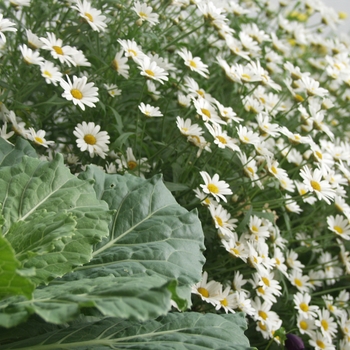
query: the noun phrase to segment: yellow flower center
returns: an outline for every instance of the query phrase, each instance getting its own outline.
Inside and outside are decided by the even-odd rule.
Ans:
[[[34,138],[35,142],[36,142],[40,144],[44,144],[44,140],[41,138],[37,136]]]
[[[208,296],[209,298],[209,294],[208,290],[202,287],[200,287],[199,286],[198,291],[202,296],[207,298]]]
[[[320,185],[317,181],[311,180],[310,183],[312,187],[315,191],[321,191],[321,187]]]
[[[302,281],[300,279],[296,278],[294,280],[295,285],[299,287],[302,287],[303,285]]]
[[[219,193],[219,188],[214,184],[211,183],[207,185],[207,187],[210,192],[215,194]]]
[[[281,263],[279,259],[277,258],[275,258],[276,265],[280,265]]]
[[[228,302],[226,298],[224,298],[224,299],[220,301],[221,305],[227,307],[228,306]]]
[[[216,221],[219,226],[222,227],[223,227],[223,222],[221,218],[217,216],[215,216]]]
[[[304,189],[300,189],[300,194],[302,195],[304,195],[308,192]]]
[[[297,102],[303,102],[304,100],[304,98],[299,94],[295,94],[295,96],[294,97]]]
[[[243,141],[248,143],[250,141],[249,137],[245,136],[243,136]]]
[[[268,278],[264,277],[262,277],[262,280],[265,285],[269,287],[270,286],[270,282]]]
[[[241,78],[242,76],[242,80],[246,81],[250,81],[251,79],[251,77],[247,74],[242,74]]]
[[[57,54],[62,55],[63,55],[63,51],[61,47],[57,46],[53,46],[52,48],[54,49]]]
[[[265,320],[266,320],[268,316],[267,317],[267,313],[262,310],[259,310],[258,313],[261,318]]]
[[[317,157],[317,158],[322,159],[323,159],[323,156],[321,152],[317,151],[315,151],[315,153]]]
[[[145,72],[146,74],[152,77],[156,76],[155,75],[153,71],[148,69],[146,69]]]
[[[329,326],[328,322],[324,319],[321,321],[321,325],[325,331],[327,331],[329,327]]]
[[[221,136],[216,136],[217,139],[223,144],[227,144],[227,142],[225,138]]]
[[[194,143],[200,144],[200,138],[196,135],[191,135],[189,140]]]
[[[93,22],[93,18],[91,14],[86,12],[86,13],[83,14],[88,18],[88,20],[91,22]]]
[[[334,312],[335,311],[335,307],[333,305],[329,304],[328,307],[329,311]]]
[[[119,68],[118,62],[115,60],[113,60],[112,62],[112,66],[117,72]]]
[[[196,90],[196,94],[197,93],[202,97],[204,98],[205,96],[204,92],[201,90]]]
[[[348,16],[346,12],[341,11],[339,12],[338,13],[339,19],[344,20],[345,18],[346,20]]]
[[[260,294],[264,295],[265,293],[264,289],[260,286],[260,287],[257,288],[257,290]]]
[[[267,328],[266,325],[261,322],[258,322],[258,325],[261,330],[266,331]]]
[[[203,114],[209,118],[211,118],[211,114],[209,110],[207,109],[202,108],[201,111]]]
[[[43,73],[43,75],[48,76],[46,77],[52,78],[52,74],[48,71],[46,69]]]
[[[339,234],[342,234],[344,231],[340,226],[336,225],[333,227],[335,231]]]
[[[95,145],[97,141],[94,135],[90,134],[86,134],[84,137],[84,141],[88,144],[91,145]]]
[[[308,323],[306,321],[302,320],[303,321],[300,321],[299,325],[301,329],[306,330],[308,329]]]
[[[325,349],[326,347],[326,346],[323,341],[319,340],[316,340],[316,342],[317,346],[321,348],[321,349]]]
[[[147,19],[148,18],[147,14],[141,11],[137,14],[142,18]]]
[[[253,225],[252,224],[251,231],[254,232],[258,232],[259,230],[257,226]]]
[[[71,91],[71,95],[76,99],[80,99],[79,100],[83,98],[83,95],[80,90],[76,89],[72,89]]]
[[[302,311],[307,312],[309,309],[309,307],[306,303],[302,302],[299,306]]]
[[[255,173],[253,168],[251,167],[246,167],[247,170],[252,174],[254,174]]]
[[[272,173],[273,172],[276,176],[278,172],[275,166],[272,166],[271,169]]]
[[[230,250],[232,251],[234,255],[239,256],[240,254],[239,250],[236,248],[231,248]]]
[[[128,49],[128,51],[127,49],[128,53],[135,57],[137,56],[137,52],[136,51],[132,49]]]
[[[191,60],[189,60],[189,65],[193,68],[197,68],[197,63],[196,65],[195,61]]]
[[[185,133],[187,133],[189,129],[185,127],[184,126],[181,130]]]
[[[134,161],[128,161],[127,164],[129,169],[132,170],[137,167],[137,163]]]

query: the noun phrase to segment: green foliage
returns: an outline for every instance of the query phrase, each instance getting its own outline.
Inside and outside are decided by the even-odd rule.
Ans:
[[[160,349],[170,343],[173,349],[201,347],[211,349],[221,348],[238,349],[248,349],[249,343],[243,332],[245,324],[243,315],[204,315],[193,313],[176,313],[166,315],[171,307],[171,299],[184,311],[190,304],[191,286],[200,280],[203,262],[204,238],[196,210],[189,212],[178,204],[164,184],[161,175],[145,180],[127,174],[123,176],[106,174],[95,166],[90,166],[79,177],[73,176],[63,162],[63,157],[58,153],[51,162],[35,158],[35,153],[26,141],[19,141],[15,147],[6,144],[0,155],[0,181],[1,223],[0,250],[1,254],[0,271],[0,322],[0,344],[7,348],[80,349],[85,348],[104,349],[114,345],[119,348]],[[95,315],[92,321],[84,316],[86,313]],[[38,327],[33,332],[33,321]],[[78,320],[67,327],[74,318]]]
[[[19,261],[16,259],[14,251],[10,244],[4,237],[0,236],[0,254],[1,258],[0,263],[0,298],[6,297],[9,295],[16,295],[21,294],[29,298],[30,298],[35,287],[35,286],[29,279],[22,275],[18,269],[20,265]]]
[[[27,339],[2,348],[5,349],[34,349],[38,350],[61,349],[74,349],[78,350],[89,349],[103,350],[108,349],[136,349],[140,350],[183,349],[221,349],[244,350],[251,349],[248,341],[243,332],[246,327],[246,322],[243,314],[217,315],[213,314],[185,313],[172,313],[163,317],[143,323],[113,318],[106,318],[96,322],[92,322],[70,326],[64,329]]]

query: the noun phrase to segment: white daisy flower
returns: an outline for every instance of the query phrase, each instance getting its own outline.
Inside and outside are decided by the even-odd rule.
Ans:
[[[73,133],[77,138],[76,142],[81,151],[83,152],[87,150],[89,153],[91,158],[97,155],[104,159],[106,154],[109,150],[108,146],[110,137],[106,131],[100,131],[100,126],[92,122],[86,123],[85,120],[82,124],[78,124],[73,132]]]
[[[91,65],[91,63],[87,61],[87,59],[82,50],[78,50],[74,48],[72,48],[73,53],[72,51],[71,57],[74,63],[73,65],[76,66],[85,66],[90,67]]]
[[[75,54],[75,50],[72,47],[68,46],[63,46],[63,41],[60,39],[56,38],[55,34],[53,33],[47,32],[47,36],[48,38],[41,37],[40,39],[44,44],[42,47],[42,49],[50,51],[51,54],[53,58],[58,59],[61,63],[65,63],[69,66],[73,65],[75,67],[75,63],[72,57],[72,54]]]
[[[134,157],[133,151],[131,147],[128,147],[126,151],[126,156],[122,155],[119,159],[116,159],[116,163],[118,166],[118,172],[125,172],[129,173],[130,172],[142,178],[145,178],[145,173],[150,171],[152,167],[148,163],[148,162],[147,158],[143,157],[137,160],[135,156]]]
[[[191,70],[196,72],[206,78],[208,78],[209,71],[208,70],[208,65],[207,65],[202,62],[200,57],[193,57],[192,53],[185,48],[183,48],[179,51],[176,52],[181,56],[184,61],[185,65],[189,67]]]
[[[200,185],[202,188],[204,193],[213,195],[215,199],[219,202],[221,198],[224,202],[227,202],[227,199],[223,196],[226,195],[231,195],[232,193],[231,189],[230,189],[228,184],[224,181],[223,180],[219,180],[219,175],[215,174],[211,179],[210,175],[206,172],[201,170],[200,174],[202,177],[205,183],[204,185]]]
[[[26,32],[27,36],[28,44],[32,49],[38,49],[42,47],[43,46],[43,42],[39,39],[39,37],[30,30],[27,29]]]
[[[0,37],[5,43],[6,41],[6,36],[2,33],[6,31],[10,31],[14,32],[18,30],[17,29],[12,27],[15,26],[15,23],[14,23],[9,20],[5,18],[3,18],[3,14],[1,12],[0,14]]]
[[[305,75],[304,74],[299,82],[299,86],[304,89],[305,89],[308,96],[317,96],[324,97],[329,94],[328,90],[321,88],[319,82],[308,76]]]
[[[26,46],[25,44],[19,46],[21,52],[24,60],[27,64],[41,65],[45,59],[40,56],[39,52],[35,51],[34,51]]]
[[[124,51],[125,56],[128,57],[132,58],[135,61],[137,61],[143,58],[145,55],[134,40],[129,40],[117,39],[118,42],[122,47]]]
[[[30,6],[30,1],[32,0],[10,0],[10,4],[13,6],[17,7],[24,6]]]
[[[209,210],[212,217],[213,218],[216,229],[218,229],[220,236],[227,237],[233,236],[232,235],[231,231],[233,231],[237,226],[236,224],[238,220],[234,218],[231,218],[231,217],[230,213],[219,204],[216,206],[212,205],[214,204],[209,204]]]
[[[158,23],[159,23],[159,15],[155,13],[152,13],[153,8],[149,6],[148,7],[146,3],[141,4],[138,0],[131,9],[134,10],[139,17],[141,21],[141,22],[146,21],[150,23],[150,25],[154,25]]]
[[[12,144],[8,139],[9,139],[12,135],[13,137],[14,131],[7,132],[7,122],[4,122],[4,123],[1,129],[0,130],[0,137],[2,138],[9,143]]]
[[[121,75],[126,79],[130,78],[129,77],[129,66],[127,63],[128,59],[126,57],[122,57],[123,55],[123,51],[118,51],[120,52],[117,52],[112,62],[112,66],[115,71],[117,71],[117,73]]]
[[[54,144],[54,141],[49,141],[45,139],[45,134],[47,133],[43,130],[40,130],[36,132],[31,126],[29,129],[29,133],[28,138],[32,141],[39,145],[43,146],[47,148],[49,145]]]
[[[309,305],[311,300],[311,295],[308,293],[303,293],[297,292],[293,297],[294,304],[295,306],[294,307],[303,317],[308,318],[314,318],[317,316],[316,312],[319,308],[318,306],[314,305]]]
[[[238,151],[240,150],[238,146],[236,144],[234,139],[229,136],[225,130],[222,130],[221,125],[217,124],[213,124],[213,126],[212,127],[209,123],[205,123],[205,127],[206,126],[208,130],[214,138],[214,143],[218,145],[219,148],[229,148],[234,151]]]
[[[61,96],[77,105],[83,110],[85,110],[85,104],[89,107],[95,107],[94,102],[99,102],[98,95],[98,88],[94,87],[94,83],[87,83],[87,77],[79,78],[73,75],[73,84],[71,81],[67,75],[68,83],[62,79],[60,82],[61,87],[65,90]]]
[[[58,81],[59,82],[62,78],[62,74],[54,64],[50,61],[45,61],[40,67],[41,71],[41,75],[44,77],[47,84],[51,84],[51,83],[56,86]]]
[[[192,98],[192,101],[196,109],[196,112],[202,117],[203,121],[208,122],[210,121],[211,123],[216,124],[226,124],[226,122],[220,118],[212,104],[207,100],[203,98],[197,98],[199,99]]]
[[[168,80],[168,74],[163,68],[159,67],[155,61],[151,61],[151,60],[148,56],[144,56],[143,59],[138,61],[139,66],[137,67],[141,70],[140,74],[150,79],[158,81],[163,84],[164,82]]]
[[[162,117],[163,115],[159,109],[159,107],[154,107],[148,104],[144,104],[142,101],[139,106],[138,106],[141,112],[147,117]]]
[[[198,295],[205,301],[215,306],[219,304],[219,296],[220,290],[222,286],[220,283],[213,280],[208,282],[208,272],[204,271],[202,276],[202,280],[196,284],[191,288],[191,292]]]
[[[181,133],[186,136],[192,135],[201,136],[203,133],[204,132],[202,128],[197,124],[192,124],[191,120],[188,117],[185,121],[182,117],[177,116],[176,120],[177,120],[176,124]]]
[[[70,7],[78,11],[80,16],[89,24],[94,31],[105,31],[105,30],[107,26],[105,22],[107,16],[101,15],[101,11],[91,7],[91,3],[86,0],[83,0],[83,2],[80,0],[75,0],[76,4],[75,6]]]
[[[327,180],[322,180],[323,174],[321,169],[316,169],[312,172],[306,164],[300,171],[300,175],[303,179],[304,184],[305,184],[310,192],[314,192],[319,200],[324,200],[328,204],[330,204],[330,200],[334,200],[335,195],[335,191]]]
[[[336,215],[335,217],[331,215],[327,217],[327,219],[328,229],[335,233],[337,235],[341,237],[346,240],[350,240],[350,227],[348,219],[345,218],[341,215]]]
[[[108,94],[112,97],[118,96],[121,95],[121,91],[122,92],[119,88],[118,90],[118,86],[113,84],[109,85],[111,84],[104,84],[104,86],[108,92]]]

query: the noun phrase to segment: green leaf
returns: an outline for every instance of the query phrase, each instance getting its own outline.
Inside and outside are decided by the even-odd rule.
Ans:
[[[37,153],[27,140],[25,140],[21,137],[17,137],[16,141],[16,145],[14,147],[4,140],[5,139],[0,138],[0,167],[12,165],[19,163],[24,155],[31,156],[29,157],[37,158]]]
[[[113,143],[111,146],[111,149],[121,149],[124,144],[128,139],[130,136],[136,134],[133,132],[123,132]]]
[[[44,288],[36,289],[32,301],[12,297],[11,304],[6,301],[0,302],[0,325],[4,327],[10,327],[19,323],[14,323],[13,318],[24,313],[27,315],[35,313],[48,322],[56,324],[62,324],[72,320],[78,316],[81,308],[95,308],[101,313],[106,316],[120,315],[120,317],[138,320],[146,320],[166,313],[170,308],[170,298],[171,294],[168,289],[168,285],[161,284],[163,281],[156,277],[140,275],[141,276],[125,277],[116,278],[112,276],[108,276],[82,279],[71,281],[62,281],[58,280]]]
[[[22,163],[8,169],[2,168],[6,194],[14,190],[17,200],[10,201],[4,193],[5,213],[9,236],[24,266],[36,268],[36,278],[50,284],[36,289],[32,300],[15,297],[0,302],[0,326],[12,327],[34,313],[50,323],[62,324],[76,318],[82,309],[94,308],[104,315],[144,321],[169,312],[171,296],[182,309],[189,303],[191,285],[200,280],[203,261],[203,233],[196,212],[189,212],[177,204],[171,193],[167,190],[159,176],[149,180],[145,180],[129,175],[123,176],[106,174],[93,166],[78,179],[58,166],[60,159],[47,163],[25,157]],[[87,254],[82,247],[66,249],[78,237],[91,243],[96,243],[95,236],[98,229],[100,207],[97,203],[106,211],[113,208],[113,220],[103,221],[105,226],[109,226],[110,234],[94,247],[91,262],[84,262],[85,266],[78,266]],[[66,272],[70,268],[75,271],[50,282],[50,278]],[[36,174],[46,174],[45,183],[36,180]],[[83,202],[85,210],[90,210],[88,216],[81,212]],[[56,214],[53,207],[63,210]],[[27,199],[26,191],[33,194]],[[32,204],[26,206],[25,199]],[[79,199],[82,194],[85,201]],[[67,261],[71,264],[65,267]]]
[[[173,192],[176,191],[182,191],[187,190],[190,188],[187,185],[179,183],[167,182],[165,182],[165,185],[169,191]]]
[[[69,170],[63,163],[62,155],[57,155],[53,161],[49,162],[24,156],[21,162],[12,166],[0,167],[0,203],[3,202],[2,215],[5,221],[2,227],[4,236],[12,246],[16,259],[21,263],[21,267],[18,271],[23,277],[27,277],[36,284],[44,284],[73,270],[74,268],[90,261],[92,257],[93,245],[101,241],[102,237],[107,236],[109,231],[108,226],[112,214],[108,209],[108,205],[104,202],[96,199],[96,195],[91,182],[81,180],[71,174]],[[13,326],[24,320],[31,314],[35,312],[39,313],[39,308],[27,301],[24,308],[16,304],[25,302],[19,297],[8,297],[0,304],[0,325],[7,327]],[[66,319],[71,319],[72,314],[76,315],[80,305],[72,306],[67,311]],[[57,320],[60,316],[53,312],[52,318]],[[65,305],[57,311],[59,315]]]
[[[79,272],[84,276],[107,274],[118,276],[130,276],[134,274],[157,275],[164,283],[174,280],[178,281],[178,293],[190,303],[190,286],[200,280],[204,257],[202,253],[204,249],[204,235],[196,211],[189,212],[179,205],[165,186],[160,175],[146,180],[127,174],[123,176],[107,174],[92,165],[80,178],[85,179],[93,179],[97,197],[107,202],[110,209],[115,210],[110,229],[109,237],[96,246],[92,261]]]
[[[35,286],[29,279],[21,275],[18,270],[21,266],[20,262],[16,259],[14,251],[9,242],[2,236],[0,231],[0,295],[0,299],[1,299],[10,295],[23,295],[29,299],[31,297],[34,290]]]
[[[73,213],[56,213],[43,211],[39,211],[32,215],[30,221],[20,221],[12,225],[6,237],[9,241],[16,252],[16,256],[24,268],[35,268],[35,276],[31,279],[35,284],[46,283],[57,277],[61,277],[65,274],[71,271],[73,266],[80,265],[84,262],[89,261],[91,257],[91,248],[89,244],[80,244],[75,247],[76,242],[79,238],[79,234],[76,234],[76,222],[73,217]]]
[[[171,313],[156,320],[151,320],[143,323],[113,318],[107,318],[100,321],[72,326],[65,329],[43,335],[8,345],[3,346],[3,349],[34,349],[39,350],[62,349],[79,350],[92,349],[96,350],[119,349],[155,350],[172,349],[176,350],[191,349],[208,349],[213,350],[218,349],[245,350],[252,349],[243,331],[246,327],[246,322],[243,314],[218,315],[214,314],[202,314],[189,312],[187,313]]]

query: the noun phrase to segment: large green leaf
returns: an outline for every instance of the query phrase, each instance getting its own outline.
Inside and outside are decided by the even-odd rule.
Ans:
[[[23,295],[30,299],[34,290],[35,286],[28,278],[22,275],[19,270],[18,270],[21,266],[20,262],[16,259],[14,251],[10,244],[1,234],[1,229],[0,232],[0,295],[0,299],[1,299],[10,295]]]
[[[166,314],[170,308],[171,296],[182,308],[186,305],[178,293],[177,282],[186,299],[190,300],[190,286],[199,280],[204,259],[202,253],[204,246],[200,222],[195,212],[189,212],[178,205],[159,177],[146,181],[130,175],[122,176],[105,174],[96,167],[92,167],[78,179],[58,166],[60,159],[48,163],[25,157],[23,162],[17,165],[0,169],[4,174],[0,183],[5,189],[2,199],[4,203],[7,233],[24,267],[35,267],[37,273],[34,280],[49,282],[48,286],[36,289],[32,301],[17,297],[9,298],[0,302],[0,326],[11,327],[26,319],[31,314],[37,314],[48,322],[61,324],[77,317],[82,309],[91,308],[97,309],[102,315],[141,320],[145,320]],[[92,255],[90,250],[100,221],[99,212],[110,213],[109,209],[113,210],[112,220],[102,222],[109,227],[109,236],[98,243]],[[78,246],[75,238],[87,239],[90,245]],[[66,273],[70,268],[75,271],[51,282],[50,279]],[[47,176],[44,181],[38,181],[35,174],[43,174]],[[88,258],[89,252],[93,259],[82,266],[81,261]],[[6,194],[16,190],[16,200]],[[79,195],[85,199],[84,211],[80,212],[83,201]],[[80,237],[82,227],[86,228]],[[27,192],[33,194],[28,199]],[[40,187],[41,194],[36,194]]]
[[[19,163],[24,155],[31,156],[29,157],[37,158],[37,155],[34,149],[26,139],[25,141],[22,137],[17,137],[15,146],[13,146],[0,137],[0,167],[5,166],[13,165]]]
[[[243,332],[246,327],[246,322],[243,314],[218,315],[214,314],[203,314],[189,312],[185,313],[171,313],[156,320],[151,320],[143,323],[113,318],[109,318],[96,322],[80,324],[23,341],[6,346],[2,349],[34,349],[39,350],[62,349],[79,350],[92,349],[96,350],[121,349],[154,350],[172,349],[176,350],[191,349],[208,349],[212,350],[217,349],[246,350],[250,349],[249,342]]]
[[[66,281],[62,283],[57,282],[35,290],[33,299],[28,301],[23,298],[13,298],[14,302],[7,306],[5,301],[0,302],[0,308],[3,307],[3,311],[0,315],[0,325],[8,328],[14,326],[18,323],[15,318],[18,315],[35,313],[48,322],[56,324],[62,324],[72,320],[78,316],[81,308],[95,308],[104,315],[109,316],[119,315],[125,318],[141,320],[146,320],[166,313],[170,308],[170,292],[166,285],[159,285],[159,279],[153,277],[144,278],[140,276],[133,278],[122,277],[117,279],[112,276],[106,276],[93,279],[84,279],[76,281]]]
[[[22,161],[12,166],[0,167],[0,202],[2,206],[1,211],[4,221],[2,227],[3,235],[11,245],[17,260],[21,263],[21,268],[33,271],[33,275],[28,277],[36,284],[46,284],[51,280],[72,271],[76,266],[80,266],[90,261],[92,257],[93,245],[101,240],[109,231],[108,226],[111,218],[111,214],[106,203],[96,199],[96,194],[90,182],[81,180],[70,173],[68,168],[64,164],[62,155],[57,155],[52,162],[44,161],[23,155]],[[21,298],[16,297],[3,300],[0,307],[0,324],[4,326],[12,326],[26,319],[28,315],[37,311],[29,304],[24,308],[17,308],[16,304]],[[11,321],[7,320],[9,313],[12,317]]]
[[[199,219],[196,211],[189,212],[178,204],[164,184],[160,175],[146,180],[127,174],[123,176],[107,174],[92,165],[86,172],[81,175],[81,179],[94,180],[94,186],[98,198],[107,202],[110,209],[115,210],[110,229],[110,235],[97,245],[90,263],[76,271],[79,277],[108,275],[121,276],[131,276],[135,274],[156,275],[164,283],[170,280],[176,280],[184,298],[190,300],[190,286],[200,280],[204,257],[202,253],[204,249],[204,237]]]

